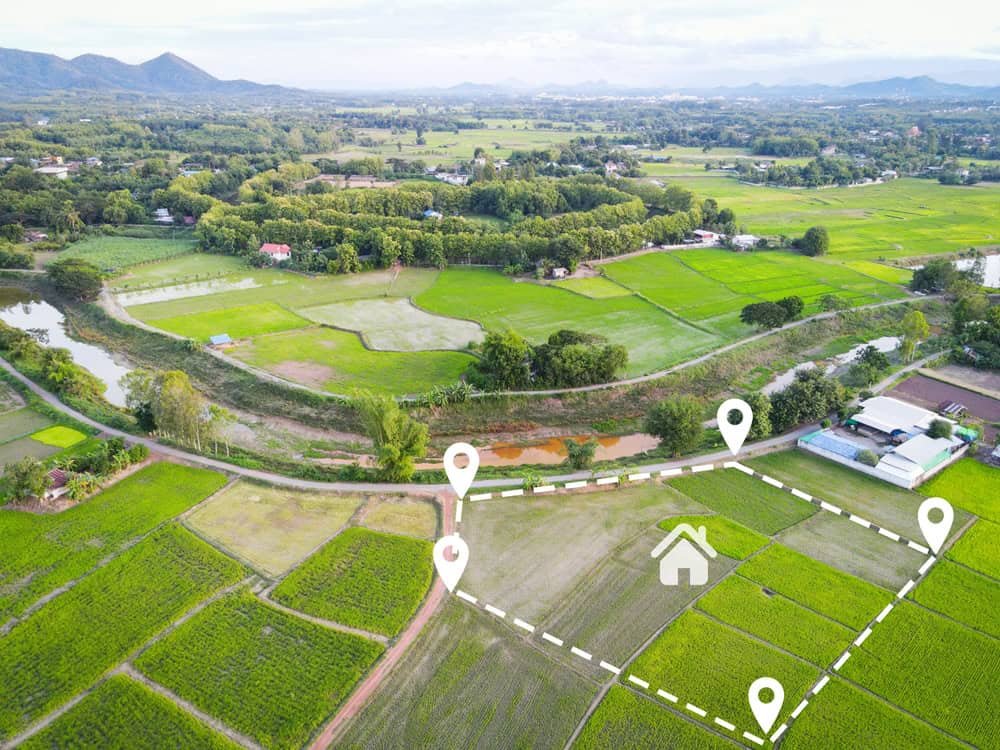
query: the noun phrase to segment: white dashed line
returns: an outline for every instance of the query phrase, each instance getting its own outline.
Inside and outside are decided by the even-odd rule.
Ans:
[[[844,653],[832,667],[834,671],[839,671],[844,664],[850,658],[851,654],[849,651]]]
[[[933,556],[931,556],[921,565],[918,571],[921,576],[925,574],[926,572],[935,561],[937,559]]]
[[[484,607],[486,611],[487,611],[502,619],[506,617],[506,612],[497,608],[487,603]]]
[[[678,698],[672,694],[660,689],[657,690],[657,695],[666,700],[673,703],[678,703]]]
[[[780,489],[784,487],[783,483],[767,475],[762,475],[761,480],[765,483]]]
[[[894,541],[900,541],[900,536],[897,534],[884,528],[879,528],[878,533]]]
[[[840,508],[824,501],[821,501],[820,506],[825,510],[838,515],[842,512]]]
[[[750,468],[738,462],[727,462],[724,466],[734,468],[748,475],[753,475],[754,471]]]
[[[905,597],[909,591],[913,588],[915,584],[911,578],[900,590],[897,594],[897,598],[901,599]]]
[[[514,625],[532,634],[535,630],[535,627],[524,621],[518,618],[514,618]]]
[[[776,742],[782,735],[786,730],[788,725],[783,723],[771,736],[770,739],[772,743]]]
[[[864,519],[853,514],[852,513],[849,517],[851,521],[862,526],[866,528],[871,528],[871,523]]]
[[[854,646],[861,646],[867,638],[871,635],[872,631],[871,628],[866,628],[858,637],[854,642]]]
[[[581,488],[587,486],[588,482],[585,480],[580,480],[582,481],[577,481],[566,483],[565,486],[566,489],[574,489]]]
[[[895,603],[889,603],[876,618],[876,622],[881,623],[884,619],[891,611]]]
[[[649,689],[649,683],[635,676],[630,674],[628,680],[633,683],[644,689]]]
[[[543,632],[542,638],[558,646],[563,646],[564,641],[560,639],[553,636],[547,632]]]
[[[640,472],[642,473],[630,474],[628,476],[628,481],[637,481],[646,480],[650,478],[650,473],[646,472]]]
[[[549,493],[555,491],[556,487],[550,484],[551,485],[544,485],[534,488],[533,492],[536,494],[540,494]]]
[[[731,731],[735,731],[735,725],[718,717],[714,717],[714,723],[722,727],[727,730]]]
[[[823,689],[830,679],[828,675],[824,675],[819,681],[816,686],[813,690],[813,695],[817,694]]]
[[[919,552],[925,555],[930,554],[930,550],[926,547],[922,545],[911,540],[907,542],[908,546]]]
[[[592,654],[582,650],[574,646],[575,647],[571,647],[571,652],[575,655],[588,661],[590,661],[592,657]]]
[[[616,484],[620,482],[620,478],[617,474],[616,476],[604,477],[596,479],[596,484],[599,485]]]
[[[459,590],[455,593],[458,597],[473,604],[477,604],[478,600],[476,597],[472,596],[461,590]]]
[[[707,712],[699,707],[694,705],[688,702],[685,706],[686,709],[702,717],[707,717]]]
[[[748,732],[744,732],[743,737],[758,745],[763,745],[765,740],[752,734]]]
[[[515,489],[513,490],[507,490],[501,492],[501,497],[504,498],[511,497],[520,496],[524,495],[524,489]]]
[[[668,477],[680,475],[683,471],[680,469],[665,469],[660,471],[660,477]]]
[[[469,496],[469,500],[473,502],[491,499],[493,493],[480,493],[482,494],[477,494]]]
[[[456,525],[461,523],[462,518],[463,506],[463,502],[460,498],[457,503],[456,510],[455,521]]]
[[[621,670],[613,665],[610,664],[604,661],[600,661],[599,666],[612,673],[619,676]]]
[[[707,464],[697,465],[690,467],[691,473],[698,473],[706,471],[714,470],[714,464]]]
[[[797,718],[800,713],[807,707],[809,700],[804,700],[792,711],[791,716],[793,718]]]

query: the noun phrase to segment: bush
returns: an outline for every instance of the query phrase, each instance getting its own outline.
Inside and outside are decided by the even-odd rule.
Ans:
[[[856,457],[857,461],[868,466],[874,467],[878,464],[879,458],[872,450],[864,449],[859,452]]]
[[[703,432],[703,418],[701,404],[691,396],[682,396],[677,398],[664,400],[654,406],[647,416],[644,425],[644,431],[660,438],[661,444],[671,455],[677,455],[697,447]]]
[[[832,422],[830,418],[826,418],[821,421],[821,426],[824,428],[829,428],[832,426]]]
[[[563,440],[567,451],[567,461],[570,467],[577,470],[583,470],[588,468],[592,465],[598,442],[592,439],[582,443],[572,439]]]
[[[926,434],[932,438],[951,438],[953,431],[952,424],[946,420],[942,419],[935,419],[931,422]]]

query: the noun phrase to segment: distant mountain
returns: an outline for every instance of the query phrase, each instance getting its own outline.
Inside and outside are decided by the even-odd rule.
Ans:
[[[225,81],[218,79],[187,61],[169,52],[138,65],[131,65],[110,57],[87,54],[68,60],[54,55],[6,48],[0,48],[0,91],[9,94],[30,94],[74,90],[114,91],[158,94],[247,94],[271,92],[292,91],[278,86],[268,86],[243,80]]]

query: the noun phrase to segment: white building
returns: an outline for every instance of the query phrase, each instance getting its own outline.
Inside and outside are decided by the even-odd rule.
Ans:
[[[732,245],[736,248],[743,250],[751,249],[756,246],[759,240],[757,236],[750,234],[739,234],[733,236],[731,239]]]
[[[59,165],[52,165],[48,166],[43,166],[39,167],[34,170],[36,173],[48,176],[55,177],[56,179],[63,180],[67,179],[69,175],[69,171],[68,167]]]

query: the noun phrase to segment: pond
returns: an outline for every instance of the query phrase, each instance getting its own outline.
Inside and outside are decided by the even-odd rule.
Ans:
[[[47,338],[46,346],[69,349],[75,363],[85,368],[106,384],[105,397],[111,404],[125,406],[125,395],[119,384],[120,378],[129,372],[131,368],[125,367],[113,358],[111,354],[102,348],[73,339],[68,335],[64,316],[59,310],[32,293],[19,288],[0,287],[0,321],[23,330],[38,329],[45,331]]]
[[[824,374],[833,375],[839,368],[852,364],[860,352],[868,346],[874,346],[878,351],[887,354],[897,349],[901,342],[901,337],[885,336],[868,341],[832,358],[825,363]],[[794,381],[798,371],[814,370],[817,366],[816,362],[806,361],[776,376],[766,385],[762,389],[763,393],[770,395],[783,389]]]
[[[250,277],[236,279],[227,277],[222,278],[140,290],[119,292],[116,296],[119,303],[124,307],[128,307],[158,302],[163,302],[186,298],[204,296],[226,292],[257,288],[262,285]]]
[[[992,288],[1000,288],[1000,255],[991,255],[983,257],[984,265],[984,286]],[[969,270],[976,261],[973,259],[963,259],[955,261],[954,265],[959,270]]]

